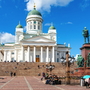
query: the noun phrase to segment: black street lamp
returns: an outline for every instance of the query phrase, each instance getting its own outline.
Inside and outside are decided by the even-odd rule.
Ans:
[[[75,58],[70,56],[69,55],[67,50],[66,54],[66,58],[62,57],[61,59],[62,65],[65,65],[66,67],[66,84],[70,84],[70,65],[74,64]]]

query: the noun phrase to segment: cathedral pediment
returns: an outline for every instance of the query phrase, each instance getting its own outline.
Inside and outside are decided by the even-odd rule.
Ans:
[[[46,42],[44,43],[48,42],[46,43],[51,42],[56,42],[54,41],[44,37],[39,36],[35,36],[37,37],[34,37],[22,40],[21,42]]]

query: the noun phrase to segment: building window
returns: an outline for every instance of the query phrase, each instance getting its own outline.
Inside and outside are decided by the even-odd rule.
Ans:
[[[34,24],[36,24],[36,21],[34,21]]]
[[[59,62],[59,58],[57,58],[57,62]]]
[[[36,25],[34,25],[34,29],[36,29]]]
[[[59,53],[56,54],[59,55]]]
[[[11,58],[11,61],[14,61],[14,58]]]
[[[40,26],[38,26],[39,31],[40,30]]]
[[[30,25],[30,29],[32,29],[32,25]]]
[[[14,52],[11,53],[14,54]]]
[[[39,55],[36,55],[36,58],[39,58]]]

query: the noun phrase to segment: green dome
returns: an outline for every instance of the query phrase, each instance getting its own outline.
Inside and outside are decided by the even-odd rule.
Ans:
[[[20,24],[15,27],[17,28],[23,28],[22,25],[21,26]]]
[[[42,16],[41,13],[36,10],[36,8],[33,8],[35,9],[31,11],[28,13],[28,17],[30,15],[37,15]]]
[[[53,26],[50,26],[49,30],[50,29],[57,29]]]

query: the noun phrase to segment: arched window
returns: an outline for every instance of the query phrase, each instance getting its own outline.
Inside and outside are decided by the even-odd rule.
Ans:
[[[30,25],[30,29],[32,29],[32,25]]]
[[[34,29],[36,29],[36,25],[34,25]]]

